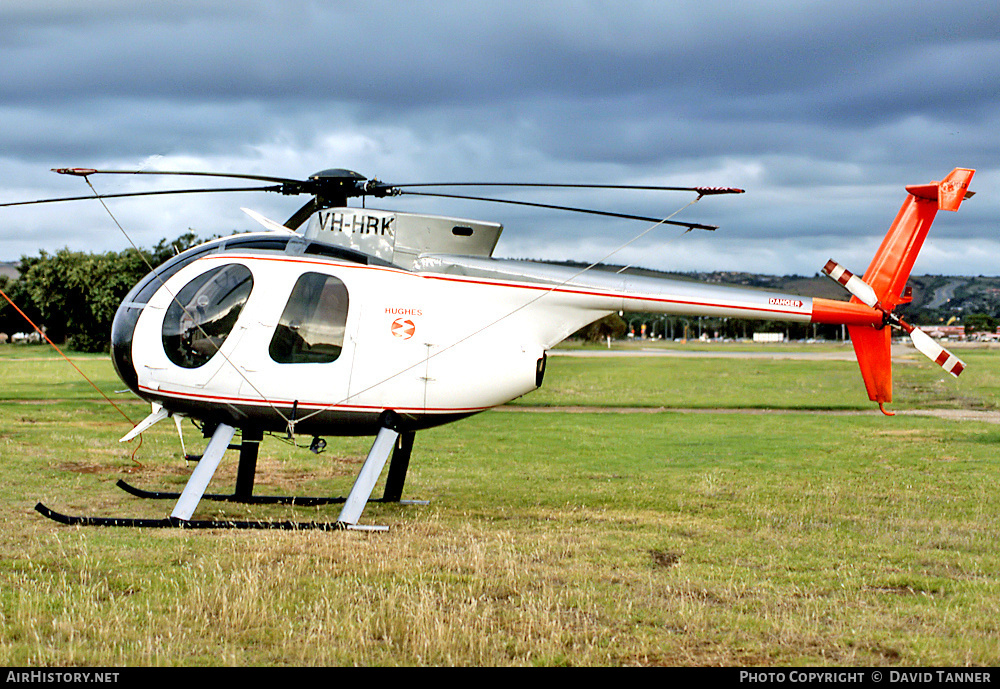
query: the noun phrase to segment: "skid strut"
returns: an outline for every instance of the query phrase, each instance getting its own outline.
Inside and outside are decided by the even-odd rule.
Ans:
[[[253,495],[259,445],[263,436],[262,432],[258,429],[247,428],[242,431],[242,440],[239,446],[239,462],[235,489],[232,494],[203,494],[202,500],[262,505],[267,504],[286,504],[302,506],[317,506],[344,502],[345,498],[339,497],[260,496]],[[176,492],[148,491],[133,486],[120,479],[116,485],[134,496],[147,499],[168,499],[177,500],[181,494]]]
[[[414,432],[401,433],[393,428],[393,415],[387,413],[382,426],[348,497],[254,496],[253,491],[258,451],[262,433],[256,429],[244,429],[240,450],[236,487],[233,494],[206,494],[205,491],[235,432],[234,428],[221,423],[215,430],[205,452],[181,493],[141,490],[119,479],[117,486],[139,498],[177,500],[170,517],[163,519],[74,516],[62,514],[39,503],[34,507],[39,513],[55,521],[68,525],[154,528],[220,529],[349,530],[386,530],[386,527],[360,526],[357,522],[367,502],[394,502],[402,504],[426,504],[425,501],[400,501],[413,444]],[[248,520],[192,520],[191,516],[201,500],[232,502],[244,504],[285,504],[309,506],[343,503],[343,508],[336,522],[307,522]],[[389,456],[391,460],[384,495],[380,498],[370,499],[371,493]]]
[[[253,495],[254,481],[260,437],[254,438],[250,430],[243,430],[243,442],[239,447],[240,451],[236,490],[231,494],[203,494],[202,500],[256,505],[281,504],[300,506],[319,506],[344,503],[348,498],[341,496],[305,496]],[[380,503],[397,503],[407,505],[424,505],[427,501],[401,500],[415,435],[412,431],[400,433],[392,452],[389,470],[382,498],[371,498],[367,502]],[[180,492],[148,491],[132,485],[120,479],[115,485],[134,496],[145,499],[176,500],[180,497]]]
[[[385,424],[379,431],[362,468],[342,508],[338,521],[351,525],[357,524],[362,512],[368,501],[384,466],[395,446],[399,433]]]
[[[198,505],[223,457],[235,432],[235,427],[220,423],[216,428],[206,449],[191,475],[170,516],[183,521],[189,521]]]

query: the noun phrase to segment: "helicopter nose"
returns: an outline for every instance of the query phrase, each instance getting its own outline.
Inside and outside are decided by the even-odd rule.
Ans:
[[[120,379],[134,392],[138,393],[138,377],[132,356],[132,346],[136,325],[142,309],[126,300],[119,307],[112,324],[111,341],[111,353],[113,365]]]

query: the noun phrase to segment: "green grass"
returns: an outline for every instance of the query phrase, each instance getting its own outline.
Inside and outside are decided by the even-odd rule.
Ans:
[[[828,344],[811,345],[792,343],[784,345],[714,344],[691,343],[687,346],[668,343],[642,347],[632,344],[619,349],[647,351],[649,357],[633,356],[610,360],[602,357],[551,356],[543,387],[513,403],[517,405],[550,406],[573,404],[612,407],[621,405],[675,409],[803,409],[870,410],[874,405],[869,401],[850,345]],[[1000,396],[1000,368],[996,363],[1000,350],[956,348],[955,352],[966,362],[969,371],[957,380],[930,363],[912,348],[894,360],[894,408],[905,409],[937,408],[996,409]],[[654,356],[659,349],[696,353],[749,354],[751,358],[689,358]],[[761,357],[774,355],[791,356],[805,353],[818,356],[814,359],[778,359]],[[593,354],[606,354],[606,348],[590,347]]]
[[[13,363],[12,348],[0,348],[0,530],[0,662],[9,665],[673,665],[996,666],[1000,661],[1000,538],[997,531],[1000,424],[910,416],[884,417],[866,400],[853,362],[551,358],[544,388],[511,407],[419,434],[404,497],[430,499],[430,506],[368,505],[362,522],[391,525],[389,533],[217,532],[70,528],[47,521],[31,510],[37,499],[70,513],[161,517],[171,505],[132,498],[113,487],[119,477],[146,487],[182,486],[188,474],[169,423],[152,428],[136,454],[116,441],[129,428],[117,413],[76,384],[72,369],[51,367],[40,349]],[[348,491],[370,442],[366,439],[331,439],[328,451],[318,457],[269,437],[263,442],[257,492],[340,494]],[[970,368],[957,383],[922,363],[897,366],[897,407],[995,409],[996,351],[961,351]],[[340,509],[204,505],[197,515],[332,520]],[[100,383],[118,388],[108,360],[85,358]],[[225,459],[213,488],[231,490],[236,459]],[[608,410],[526,412],[529,405],[613,407]],[[130,401],[125,408],[139,418],[148,408]],[[189,444],[203,443],[189,430]]]
[[[73,352],[64,352],[69,359],[70,364],[49,346],[0,345],[0,401],[21,400],[34,400],[49,403],[54,401],[88,399],[99,397],[86,377],[112,399],[124,398],[122,394],[115,392],[126,387],[116,375],[107,355],[84,354]],[[72,366],[77,366],[86,378],[75,371]]]

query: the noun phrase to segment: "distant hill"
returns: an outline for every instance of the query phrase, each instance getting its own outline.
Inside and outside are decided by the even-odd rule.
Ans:
[[[15,280],[19,275],[17,268],[18,262],[0,262],[0,276],[4,276]]]

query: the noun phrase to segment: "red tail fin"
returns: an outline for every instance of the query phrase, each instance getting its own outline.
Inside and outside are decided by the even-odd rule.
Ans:
[[[899,303],[902,291],[929,229],[939,209],[957,211],[962,201],[969,195],[968,186],[975,170],[956,168],[944,180],[925,185],[911,185],[906,188],[909,193],[880,247],[863,277],[864,282],[871,286],[885,309],[890,310]]]
[[[883,309],[890,312],[901,300],[904,287],[929,229],[939,209],[957,211],[962,201],[973,194],[967,190],[975,170],[956,168],[943,181],[905,187],[909,193],[880,247],[862,278],[875,292]],[[871,326],[853,325],[848,328],[870,399],[879,403],[890,402],[892,398],[892,385],[889,328],[878,329]],[[855,296],[851,302],[861,303]]]

